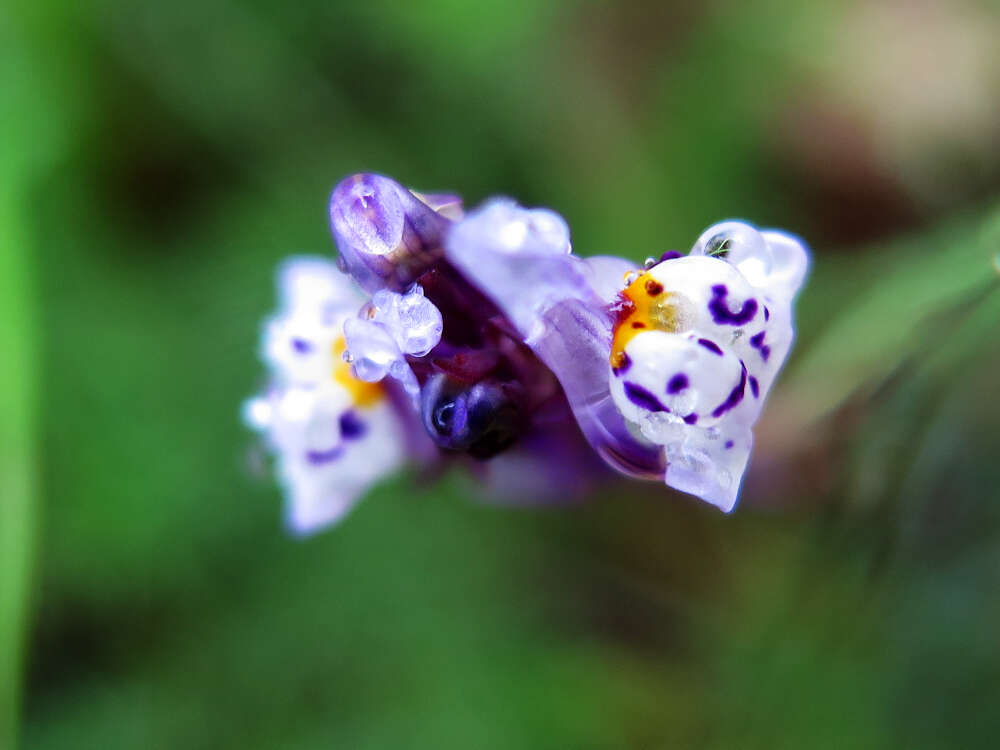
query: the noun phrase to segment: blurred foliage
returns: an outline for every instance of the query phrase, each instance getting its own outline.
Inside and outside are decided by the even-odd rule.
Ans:
[[[271,4],[230,0],[72,4],[47,1],[18,8],[3,30],[3,118],[0,294],[7,324],[0,388],[20,410],[38,390],[41,525],[21,735],[25,748],[238,747],[710,748],[991,747],[1000,733],[1000,465],[997,461],[1000,292],[991,260],[1000,248],[1000,218],[988,202],[1000,183],[990,119],[946,142],[908,141],[880,115],[879,89],[847,54],[861,3],[771,1],[655,4],[520,0]],[[254,469],[254,440],[238,422],[239,401],[261,384],[256,352],[260,318],[274,305],[273,268],[289,253],[331,253],[324,202],[337,179],[360,169],[386,172],[418,188],[460,190],[472,205],[493,192],[556,208],[571,222],[577,251],[642,257],[689,244],[708,223],[733,215],[802,233],[816,249],[816,265],[800,306],[800,344],[763,420],[743,508],[728,517],[655,486],[629,486],[574,510],[497,508],[476,504],[471,481],[453,474],[430,486],[400,476],[376,490],[341,527],[302,543],[283,534],[278,490]],[[4,492],[3,575],[30,557],[30,510],[14,525]],[[31,481],[30,417],[25,429],[1,447],[5,481]],[[990,6],[956,2],[921,43],[965,22],[1000,30]],[[897,86],[917,88],[904,54],[884,61]],[[985,72],[965,90],[989,92],[999,80],[987,47]],[[891,23],[921,5],[882,2]],[[1,662],[3,687],[18,680],[18,658]],[[928,201],[926,185],[944,173],[948,187]]]

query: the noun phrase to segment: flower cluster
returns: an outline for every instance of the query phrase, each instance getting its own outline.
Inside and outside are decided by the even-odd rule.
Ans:
[[[336,520],[379,478],[408,462],[428,467],[446,460],[467,461],[490,493],[512,500],[568,499],[612,470],[631,477],[658,480],[728,511],[734,507],[752,446],[752,427],[793,341],[792,302],[804,279],[809,257],[801,242],[786,234],[731,221],[713,226],[700,237],[687,256],[671,251],[641,267],[615,257],[581,258],[572,254],[569,227],[557,213],[495,198],[466,216],[456,196],[415,194],[387,177],[363,174],[344,180],[333,192],[329,212],[339,263],[303,259],[289,263],[281,274],[283,307],[266,326],[263,354],[273,376],[268,391],[246,405],[247,421],[267,435],[287,490],[289,523],[303,534]]]

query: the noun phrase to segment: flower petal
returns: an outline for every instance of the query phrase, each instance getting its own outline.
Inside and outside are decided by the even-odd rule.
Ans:
[[[446,239],[446,259],[473,284],[494,301],[516,328],[529,346],[543,331],[542,317],[548,307],[561,300],[577,299],[597,308],[603,302],[588,281],[588,270],[582,260],[570,254],[569,231],[563,219],[552,211],[541,209],[525,209],[508,200],[494,199],[472,213],[452,228]]]
[[[664,260],[637,278],[623,293],[623,313],[617,324],[612,349],[611,394],[622,416],[651,443],[661,446],[666,463],[665,482],[672,487],[696,495],[727,512],[734,507],[752,444],[751,429],[790,347],[793,334],[791,304],[806,271],[808,256],[802,244],[782,233],[762,233],[743,223],[727,222],[708,229],[693,247],[691,256]]]
[[[399,468],[405,460],[407,443],[402,420],[382,387],[356,381],[340,355],[344,347],[344,322],[353,318],[364,299],[351,282],[329,261],[300,259],[285,264],[279,274],[281,309],[265,326],[264,359],[271,366],[272,382],[266,393],[247,402],[243,416],[249,425],[262,433],[277,458],[279,476],[285,488],[288,525],[295,533],[308,534],[344,515],[374,482]]]

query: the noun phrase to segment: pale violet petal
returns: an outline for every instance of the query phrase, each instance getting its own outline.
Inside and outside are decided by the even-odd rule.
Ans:
[[[280,312],[285,314],[296,312],[320,318],[338,313],[345,315],[354,313],[365,300],[355,283],[338,269],[334,263],[320,258],[302,257],[288,260],[279,268],[279,290],[282,304]]]
[[[771,249],[773,258],[771,274],[767,284],[768,291],[773,295],[784,299],[790,304],[803,284],[809,265],[809,254],[803,242],[791,234],[774,230],[764,230],[762,233]]]
[[[594,256],[583,259],[586,277],[590,286],[605,303],[614,303],[623,289],[627,286],[627,277],[637,271],[637,266],[632,261],[612,256]]]
[[[758,230],[745,222],[727,221],[712,225],[701,235],[692,248],[690,255],[716,255],[737,268],[747,281],[764,294],[791,302],[803,282],[809,263],[808,253],[803,243],[791,234],[775,230]]]
[[[570,254],[569,232],[564,221],[554,212],[541,209],[525,209],[508,200],[492,200],[451,228],[445,243],[446,258],[468,279],[498,305],[529,345],[543,333],[543,317],[547,309],[560,300],[576,299],[599,307],[603,302],[587,282],[588,270],[580,259]]]

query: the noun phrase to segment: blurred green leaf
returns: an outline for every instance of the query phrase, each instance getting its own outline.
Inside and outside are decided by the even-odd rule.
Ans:
[[[34,548],[36,478],[34,461],[35,443],[36,372],[34,353],[34,301],[31,289],[20,203],[11,192],[11,176],[0,174],[0,317],[4,322],[0,329],[0,400],[0,561],[0,747],[13,747],[20,704],[19,699],[24,639],[28,615],[30,569]],[[0,163],[5,159],[0,151]]]
[[[37,480],[35,462],[36,438],[36,385],[38,378],[35,351],[38,333],[35,319],[36,304],[25,220],[26,155],[31,153],[26,124],[5,116],[0,123],[0,321],[0,432],[0,747],[13,747],[17,736],[23,651],[28,614],[30,570],[33,555]],[[13,41],[0,31],[0,91],[5,93],[6,104],[23,104],[29,94],[11,74],[26,63]]]
[[[873,247],[861,255],[848,255],[832,260],[819,256],[802,299],[800,314],[804,330],[818,332],[818,337],[805,341],[781,383],[785,396],[795,401],[801,421],[806,424],[833,410],[860,388],[874,388],[900,364],[950,339],[950,332],[935,325],[935,318],[965,306],[988,288],[1000,285],[1000,280],[992,265],[998,241],[992,229],[993,217],[971,216],[885,247]]]

